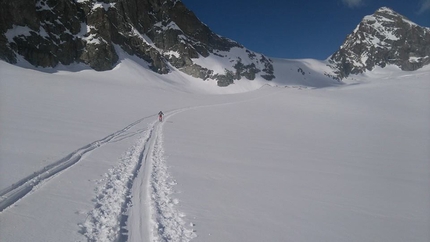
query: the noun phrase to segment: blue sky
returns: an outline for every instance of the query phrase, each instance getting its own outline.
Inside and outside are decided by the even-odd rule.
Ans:
[[[304,58],[325,59],[335,52],[343,42],[348,34],[352,32],[365,15],[373,14],[379,8],[385,6],[390,8],[422,26],[430,27],[430,0],[303,0],[181,0],[203,22],[209,26],[215,33],[239,42],[247,48],[271,57],[289,58],[293,59]]]

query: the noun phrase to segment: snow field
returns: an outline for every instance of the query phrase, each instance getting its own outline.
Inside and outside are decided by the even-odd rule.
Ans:
[[[173,124],[165,127],[165,146],[166,154],[172,162],[171,172],[177,181],[178,198],[181,202],[181,210],[193,221],[198,236],[194,241],[421,241],[427,241],[430,237],[429,231],[430,173],[429,153],[430,139],[428,123],[430,115],[429,84],[427,78],[417,78],[417,74],[407,79],[376,80],[370,83],[339,88],[303,90],[287,88],[264,98],[239,103],[189,111],[172,117]]]
[[[212,83],[189,79],[176,71],[164,77],[147,71],[135,59],[122,56],[122,62],[114,71],[99,73],[85,69],[74,72],[55,71],[49,74],[17,67],[1,62],[0,91],[0,189],[14,189],[16,183],[34,173],[42,174],[43,168],[76,154],[76,162],[45,178],[0,213],[0,241],[276,241],[429,241],[430,185],[430,129],[429,70],[425,68],[416,72],[402,72],[389,67],[347,81],[355,85],[343,85],[330,88],[308,89],[305,84],[322,80],[310,87],[326,87],[331,81],[319,72],[325,68],[319,61],[277,61],[275,65],[284,66],[285,77],[269,83],[279,88],[265,86],[257,90],[258,82],[243,85],[239,82],[228,88],[213,88]],[[166,115],[163,123],[157,121],[156,113],[162,109]],[[288,72],[288,68],[295,70],[301,67],[305,74]],[[246,92],[232,95],[210,95],[214,93]]]

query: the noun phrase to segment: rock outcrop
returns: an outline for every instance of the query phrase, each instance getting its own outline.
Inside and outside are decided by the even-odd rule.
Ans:
[[[405,17],[388,8],[382,7],[376,11],[373,15],[365,16],[353,32],[349,34],[339,50],[334,53],[329,59],[330,64],[334,69],[339,78],[344,78],[352,74],[357,74],[372,70],[377,66],[384,67],[387,65],[396,65],[405,71],[411,71],[416,70],[430,63],[430,28],[422,27],[412,22]]]
[[[241,78],[252,80],[258,75],[268,80],[274,78],[271,59],[248,50],[236,42],[215,34],[178,0],[106,0],[102,1],[86,0],[15,0],[0,2],[0,58],[11,63],[16,63],[19,55],[36,67],[54,67],[59,64],[68,65],[75,62],[85,63],[95,70],[100,71],[112,69],[118,62],[118,51],[124,51],[131,55],[135,55],[148,62],[151,69],[159,74],[167,74],[173,67],[197,78],[217,80],[220,86],[226,86]],[[214,61],[221,65],[223,69],[213,69],[211,65],[205,63]],[[212,61],[202,61],[206,58]]]

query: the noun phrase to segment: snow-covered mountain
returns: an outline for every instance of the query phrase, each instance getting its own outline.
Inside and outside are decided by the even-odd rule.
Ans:
[[[0,1],[0,58],[10,63],[16,63],[23,60],[36,67],[53,67],[78,63],[83,63],[98,71],[110,70],[123,60],[123,52],[146,61],[142,65],[158,74],[166,74],[178,70],[190,76],[205,80],[215,80],[218,86],[227,86],[239,80],[271,81],[276,84],[287,85],[294,84],[318,87],[335,85],[342,79],[352,74],[358,74],[376,67],[394,64],[407,71],[415,70],[430,63],[430,28],[420,27],[401,15],[386,7],[381,8],[372,15],[366,17],[348,37],[338,51],[325,61],[309,60],[275,60],[247,49],[239,43],[213,33],[208,26],[203,23],[179,0],[154,1],[150,0],[114,0],[110,1],[82,0],[61,0],[55,1],[39,0]],[[259,86],[254,83],[245,85]]]
[[[274,78],[272,64],[269,58],[249,50],[238,43],[215,34],[178,0],[157,1],[145,0],[117,0],[109,1],[81,0],[74,1],[68,0],[49,1],[45,0],[1,1],[0,38],[0,58],[14,64],[20,56],[35,66],[44,67],[54,67],[60,64],[68,65],[75,62],[85,63],[94,69],[100,71],[112,69],[118,62],[118,48],[144,59],[152,70],[161,74],[165,74],[176,68],[194,77],[205,79],[216,79],[219,86],[225,86],[243,77],[252,81],[257,76],[270,80]]]
[[[372,70],[377,66],[384,67],[391,64],[399,67],[405,71],[414,71],[430,63],[430,28],[420,26],[412,22],[405,17],[386,7],[382,7],[373,14],[364,17],[352,33],[348,35],[346,39],[339,49],[329,59],[330,64],[334,67],[339,78],[344,78],[351,74],[357,74]]]

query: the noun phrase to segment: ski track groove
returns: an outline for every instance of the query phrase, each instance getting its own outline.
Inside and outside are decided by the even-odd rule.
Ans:
[[[156,115],[152,115],[140,119],[130,124],[124,128],[101,139],[93,142],[80,148],[55,162],[46,166],[39,170],[23,178],[0,191],[0,213],[21,199],[29,193],[36,190],[42,182],[52,177],[69,168],[80,161],[84,155],[108,143],[117,142],[129,136],[132,136],[136,134],[123,134],[144,120]]]
[[[176,185],[176,181],[171,177],[168,171],[168,167],[164,155],[162,125],[158,128],[154,146],[154,147],[151,153],[151,171],[150,189],[151,199],[150,214],[153,222],[153,237],[152,241],[167,241],[189,241],[196,237],[195,232],[191,229],[186,227],[184,220],[182,219],[185,215],[178,211],[175,206],[178,202],[178,200],[171,198],[174,193],[173,186]]]
[[[152,136],[155,123],[154,121],[143,133],[142,137],[138,139],[134,146],[131,147],[120,160],[118,165],[107,172],[103,179],[99,181],[100,185],[96,188],[95,207],[88,215],[87,220],[82,224],[80,224],[84,235],[91,241],[115,241],[119,240],[124,241],[128,239],[124,234],[122,229],[125,225],[127,218],[126,212],[130,204],[131,196],[131,188],[144,159],[144,153]]]
[[[86,221],[79,225],[83,234],[87,237],[88,241],[142,241],[143,237],[150,241],[189,241],[196,236],[194,230],[186,228],[183,219],[184,215],[177,210],[175,206],[179,201],[172,199],[173,187],[176,183],[170,176],[164,155],[162,127],[169,117],[192,108],[186,108],[166,112],[163,122],[155,121],[151,123],[136,142],[120,159],[119,164],[107,172],[103,179],[99,180],[99,185],[96,189],[95,206],[93,210],[89,212]]]

